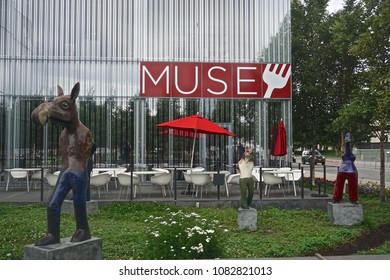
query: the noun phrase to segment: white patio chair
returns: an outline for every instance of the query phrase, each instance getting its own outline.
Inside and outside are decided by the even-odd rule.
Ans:
[[[98,196],[100,199],[100,188],[102,188],[103,187],[107,198],[108,186],[109,181],[110,183],[111,178],[111,174],[107,172],[103,173],[97,174],[91,176],[90,179],[90,186],[91,188],[94,187],[97,189]]]
[[[252,174],[255,179],[256,177],[256,179],[259,183],[260,179],[260,167],[254,167],[252,171]]]
[[[227,183],[230,184],[239,185],[240,177],[240,173],[236,173],[238,174],[230,174],[228,178]]]
[[[59,175],[57,174],[52,174],[48,173],[45,178],[48,184],[49,188],[47,198],[49,198],[55,187],[57,183]]]
[[[283,183],[282,177],[279,177],[269,173],[263,173],[262,178],[263,181],[265,185],[265,190],[264,195],[267,195],[267,189],[268,191],[268,195],[269,197],[270,187],[273,186],[277,186],[282,189],[283,195],[284,197],[284,192],[283,188],[281,188],[281,184]]]
[[[13,180],[13,181],[19,179],[22,181],[22,179],[26,179],[26,183],[27,191],[29,192],[30,187],[29,186],[29,178],[28,171],[19,169],[13,169],[9,171],[9,174],[6,187],[6,191],[8,191],[9,185],[9,181],[11,176]]]
[[[34,187],[36,190],[36,183],[37,181],[41,181],[42,177],[42,170],[40,171],[34,172],[31,176],[31,182],[34,181]],[[43,179],[45,179],[48,172],[47,168],[46,170],[45,168],[43,171]]]
[[[59,175],[57,174],[52,174],[48,173],[46,176],[46,178],[47,182],[50,187],[55,187],[58,180]]]
[[[157,174],[152,176],[150,179],[152,186],[155,185],[159,186],[161,189],[161,190],[163,197],[166,197],[166,191],[165,187],[168,187],[168,189],[171,196],[171,187],[172,175],[169,173],[163,173],[161,174]],[[152,192],[149,192],[149,196],[150,198],[150,193]]]
[[[120,199],[121,193],[123,188],[126,188],[126,200],[130,192],[131,184],[131,174],[129,173],[120,173],[116,175],[120,186],[121,187],[120,190],[118,199]],[[140,196],[142,195],[141,190],[139,186],[141,181],[139,176],[133,174],[133,178],[132,179],[134,188],[134,192],[133,197],[136,198],[137,189],[139,188]]]
[[[236,186],[239,190],[240,188],[240,173],[236,173],[238,174],[229,174],[228,178],[227,179],[227,183],[228,187],[232,185]]]
[[[199,187],[201,188],[201,197],[202,199],[203,187],[209,187],[211,182],[211,176],[210,178],[209,174],[195,173],[191,173],[190,176],[195,189],[195,197],[199,196],[198,195]],[[194,197],[194,194],[193,195]]]
[[[183,171],[183,173],[184,179],[187,184],[186,193],[189,192],[190,192],[191,188],[192,185],[193,187],[193,184],[191,180],[190,174],[186,171]]]
[[[252,171],[252,175],[254,179],[254,183],[255,181],[257,191],[260,191],[260,182],[261,182],[260,177],[260,167],[254,167]],[[262,170],[263,172],[265,171],[263,170]],[[258,181],[259,183],[257,183]]]
[[[285,181],[289,182],[287,183],[292,182],[293,184],[294,193],[295,197],[297,195],[296,191],[296,187],[295,182],[300,180],[302,176],[301,170],[294,170],[290,173],[287,173],[285,176]],[[289,187],[289,184],[288,185]]]

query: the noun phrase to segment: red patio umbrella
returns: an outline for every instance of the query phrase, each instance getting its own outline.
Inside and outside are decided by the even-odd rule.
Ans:
[[[193,163],[195,144],[196,137],[199,133],[204,134],[214,134],[232,136],[236,135],[213,122],[207,119],[202,117],[198,114],[194,115],[165,122],[157,125],[159,127],[171,128],[179,130],[193,132],[194,134],[192,151],[191,166],[192,168]]]
[[[190,138],[194,138],[194,131],[189,131],[174,129],[167,129],[159,132],[160,135],[171,135],[181,137]],[[198,133],[196,136],[196,138],[198,138],[200,137]]]
[[[274,156],[284,156],[287,154],[286,137],[286,131],[283,120],[282,118],[278,126],[278,130],[276,142],[275,147],[273,153]]]

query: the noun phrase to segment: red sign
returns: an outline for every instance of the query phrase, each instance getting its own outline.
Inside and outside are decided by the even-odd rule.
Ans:
[[[162,98],[166,97],[185,98],[240,98],[244,99],[251,98],[291,98],[291,64],[286,64],[222,63],[169,62],[141,62],[140,67],[140,73],[141,97],[151,97]]]

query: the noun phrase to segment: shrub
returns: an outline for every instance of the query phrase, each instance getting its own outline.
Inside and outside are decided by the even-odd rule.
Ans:
[[[165,213],[160,216],[151,215],[146,221],[148,228],[146,238],[146,245],[138,257],[141,259],[211,259],[220,258],[222,254],[221,238],[222,232],[218,227],[219,222],[215,220],[210,221],[202,217],[196,213],[186,213],[181,210],[174,212],[167,208]]]
[[[368,194],[366,195],[372,194],[376,195],[379,194],[380,190],[380,185],[375,182],[370,182],[370,181],[365,184],[363,184],[359,185],[358,192],[361,194]]]

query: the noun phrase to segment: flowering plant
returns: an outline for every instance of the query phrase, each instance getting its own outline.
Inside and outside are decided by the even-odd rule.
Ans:
[[[146,245],[141,255],[141,259],[206,259],[217,258],[221,256],[222,252],[220,244],[220,237],[222,233],[218,227],[219,222],[215,220],[210,221],[193,212],[191,213],[186,213],[181,210],[174,212],[167,208],[167,212],[160,216],[151,215],[144,221],[150,225],[146,237]]]
[[[368,182],[364,184],[360,184],[358,187],[358,190],[359,194],[365,195],[369,197],[376,197],[380,196],[381,186],[376,182],[368,181]],[[385,189],[385,194],[386,196],[390,194],[390,191],[387,185]]]

